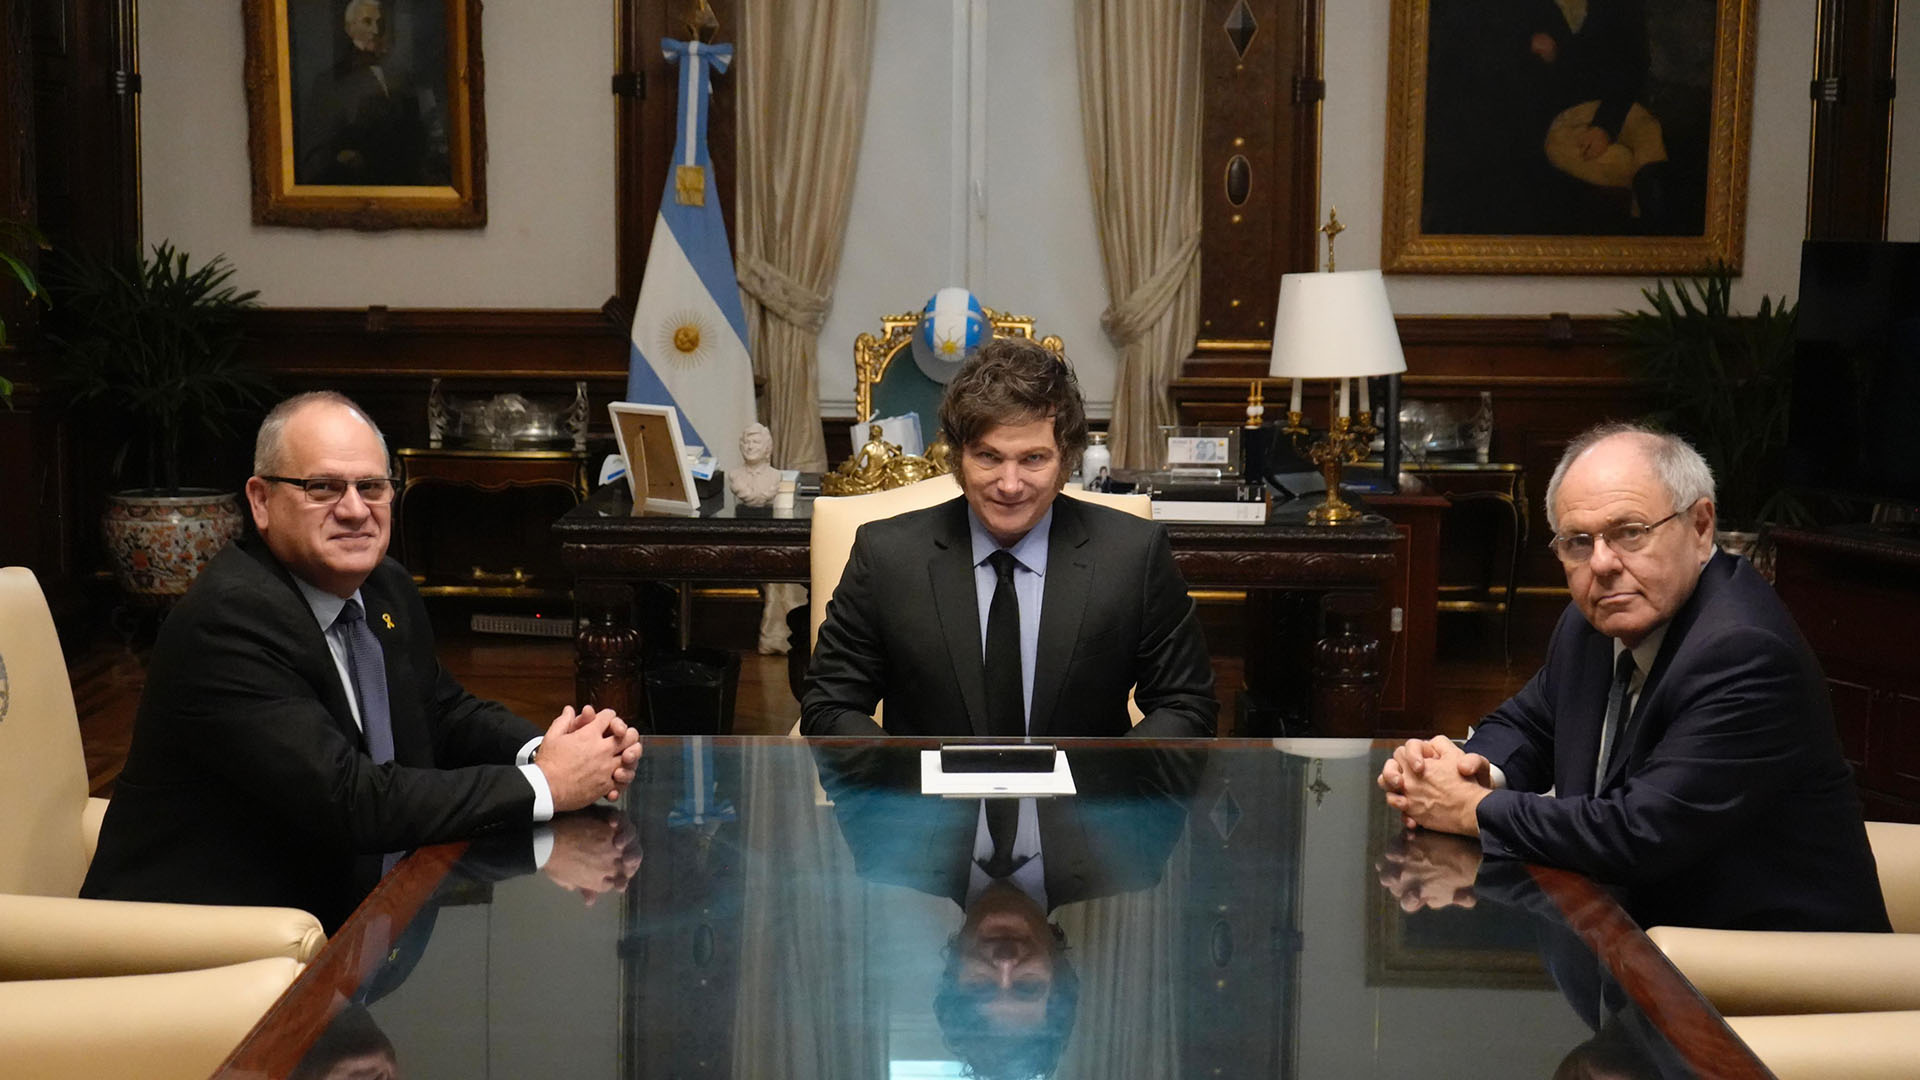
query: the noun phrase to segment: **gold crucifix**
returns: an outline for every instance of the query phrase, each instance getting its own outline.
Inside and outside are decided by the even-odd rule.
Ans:
[[[1328,222],[1318,230],[1326,235],[1327,241],[1327,251],[1326,272],[1331,273],[1335,272],[1334,240],[1337,234],[1345,230],[1345,226],[1338,221],[1337,214],[1337,207],[1331,207]]]

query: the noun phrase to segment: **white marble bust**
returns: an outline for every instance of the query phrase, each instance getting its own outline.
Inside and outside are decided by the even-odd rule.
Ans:
[[[769,464],[772,443],[769,429],[764,424],[752,423],[744,430],[740,438],[740,448],[744,465],[728,474],[728,484],[737,501],[747,506],[767,506],[774,501],[780,483],[780,472]]]

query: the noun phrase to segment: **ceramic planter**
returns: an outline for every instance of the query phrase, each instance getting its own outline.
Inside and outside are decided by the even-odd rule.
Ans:
[[[102,521],[103,536],[118,584],[129,599],[164,605],[184,594],[198,573],[216,553],[243,530],[242,511],[236,494],[208,489],[184,489],[179,496],[152,495],[140,492],[123,492],[109,495]]]

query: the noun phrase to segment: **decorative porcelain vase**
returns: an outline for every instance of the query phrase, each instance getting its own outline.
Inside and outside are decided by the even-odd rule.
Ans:
[[[129,598],[162,606],[183,595],[198,573],[216,553],[243,530],[242,511],[236,494],[208,489],[184,489],[180,496],[151,495],[139,492],[123,492],[109,495],[102,521],[103,536],[119,586]]]

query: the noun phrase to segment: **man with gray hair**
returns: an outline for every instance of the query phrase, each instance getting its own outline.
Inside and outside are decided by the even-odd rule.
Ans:
[[[1444,737],[1409,741],[1386,763],[1377,782],[1407,825],[1478,837],[1484,854],[1563,866],[1624,889],[1624,905],[1644,925],[1666,924],[1745,929],[1886,930],[1890,929],[1850,770],[1843,757],[1822,672],[1781,601],[1746,560],[1715,550],[1713,477],[1706,463],[1682,438],[1627,424],[1591,429],[1570,443],[1547,488],[1548,520],[1573,600],[1550,639],[1545,664],[1523,689],[1482,721],[1463,749]]]
[[[257,535],[229,545],[212,560],[168,616],[153,650],[127,762],[116,786],[82,893],[95,898],[297,907],[312,912],[332,934],[400,854],[416,846],[534,825],[613,796],[633,779],[639,736],[610,710],[564,708],[543,731],[503,707],[470,695],[438,662],[428,614],[406,568],[386,556],[394,491],[384,440],[365,412],[338,393],[316,392],[283,401],[262,423],[246,494]],[[560,884],[591,894],[617,888],[638,864],[634,852],[584,839],[608,833],[608,822],[557,821],[543,869]]]

